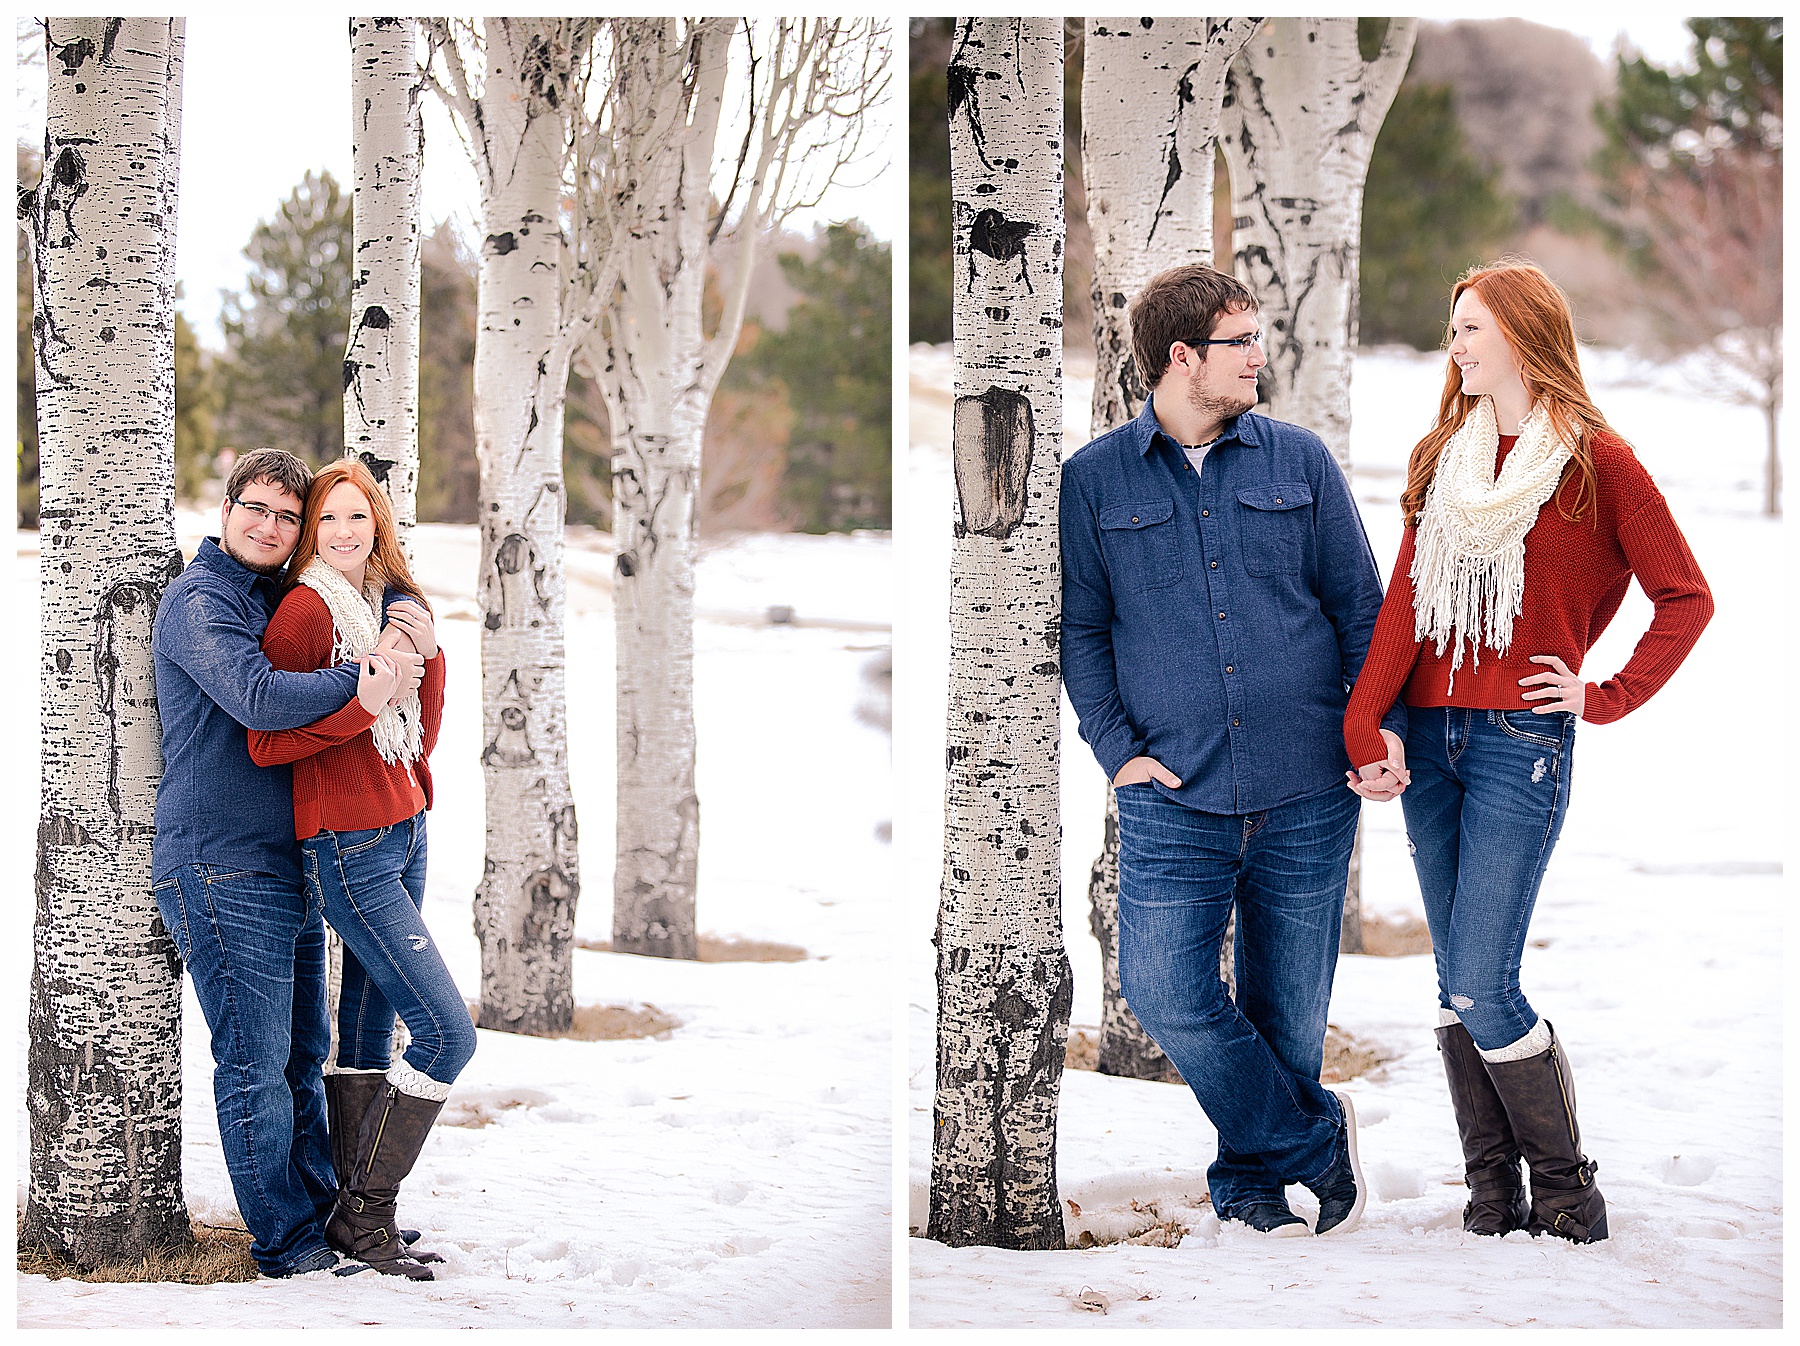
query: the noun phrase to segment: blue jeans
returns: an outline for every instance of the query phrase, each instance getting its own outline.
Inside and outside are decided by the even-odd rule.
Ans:
[[[1208,1171],[1213,1206],[1225,1219],[1257,1201],[1278,1199],[1288,1183],[1319,1184],[1332,1167],[1344,1122],[1337,1099],[1319,1084],[1327,1010],[1336,962],[1348,865],[1360,800],[1342,787],[1246,816],[1201,813],[1167,797],[1151,784],[1120,787],[1119,965],[1123,994],[1132,1011],[1182,1075],[1219,1134],[1218,1156]],[[1220,945],[1234,904],[1238,915],[1234,948],[1235,1004],[1219,976]]]
[[[386,1069],[396,1011],[412,1037],[403,1059],[441,1085],[452,1083],[475,1051],[476,1034],[463,1000],[421,917],[426,867],[425,815],[421,812],[402,822],[379,828],[341,832],[323,831],[301,843],[307,881],[345,947],[339,1014],[339,1067],[350,1069]]]
[[[270,875],[203,864],[183,865],[154,888],[159,911],[190,974],[211,1034],[215,1099],[224,1156],[240,1213],[253,1237],[252,1256],[264,1273],[280,1276],[325,1247],[321,1225],[337,1191],[327,1136],[321,1069],[329,1048],[323,928],[318,910],[303,889]]]
[[[1539,715],[1528,709],[1500,711],[1448,707],[1410,710],[1405,756],[1413,780],[1400,798],[1433,944],[1441,1007],[1455,1011],[1480,1049],[1495,1050],[1515,1042],[1534,1027],[1538,1019],[1519,987],[1521,960],[1531,915],[1546,866],[1563,824],[1570,792],[1575,717],[1566,711]]]

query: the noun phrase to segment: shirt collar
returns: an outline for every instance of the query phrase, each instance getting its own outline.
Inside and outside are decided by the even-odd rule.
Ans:
[[[202,539],[192,564],[199,566],[246,593],[256,593],[259,584],[267,585],[267,594],[274,594],[278,588],[278,577],[264,575],[252,570],[224,551],[216,537],[209,536]]]
[[[1140,456],[1147,455],[1160,437],[1180,450],[1186,447],[1177,444],[1161,427],[1154,414],[1153,402],[1154,392],[1147,396],[1143,409],[1132,424],[1133,441]],[[1257,444],[1256,417],[1246,411],[1223,422],[1218,436],[1212,444],[1215,448],[1233,439],[1248,445]]]

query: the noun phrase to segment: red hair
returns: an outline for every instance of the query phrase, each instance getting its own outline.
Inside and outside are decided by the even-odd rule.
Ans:
[[[317,529],[326,496],[340,483],[349,482],[366,497],[375,526],[373,543],[367,564],[368,570],[385,584],[392,586],[430,610],[430,606],[413,576],[399,545],[391,501],[365,464],[356,458],[335,459],[313,476],[303,507],[299,546],[317,553]],[[283,590],[295,587],[306,564],[289,564]]]
[[[1487,308],[1519,364],[1532,401],[1544,403],[1555,431],[1573,448],[1556,493],[1560,510],[1569,520],[1579,520],[1595,498],[1597,483],[1590,440],[1596,432],[1618,437],[1590,399],[1581,374],[1572,312],[1566,296],[1540,268],[1510,257],[1491,265],[1472,267],[1453,287],[1451,306],[1467,291],[1473,290]],[[1480,400],[1461,391],[1461,374],[1454,360],[1449,360],[1436,423],[1413,449],[1400,502],[1407,525],[1416,523],[1443,448]]]

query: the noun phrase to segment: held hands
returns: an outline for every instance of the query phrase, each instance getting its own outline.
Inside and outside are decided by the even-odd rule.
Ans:
[[[1553,655],[1530,656],[1530,662],[1550,665],[1552,669],[1520,679],[1519,685],[1543,684],[1531,690],[1521,693],[1521,698],[1528,701],[1542,699],[1546,703],[1532,707],[1534,713],[1539,715],[1559,711],[1569,711],[1579,718],[1585,705],[1585,682],[1576,674],[1572,673],[1562,659]]]
[[[410,599],[396,600],[387,609],[389,625],[388,634],[394,633],[396,629],[410,639],[413,648],[426,662],[435,657],[438,649],[432,615],[422,604]]]
[[[1403,742],[1398,735],[1387,729],[1380,729],[1380,733],[1388,749],[1388,758],[1362,766],[1360,770],[1347,773],[1347,786],[1355,793],[1364,798],[1380,802],[1389,801],[1399,796],[1410,782],[1410,773],[1406,768]]]
[[[373,651],[359,658],[360,669],[357,691],[357,700],[371,715],[377,715],[396,693],[396,688],[401,685],[402,675],[391,653]]]
[[[1129,760],[1119,771],[1112,782],[1115,787],[1148,782],[1154,780],[1176,790],[1182,785],[1182,781],[1152,756],[1142,755]]]

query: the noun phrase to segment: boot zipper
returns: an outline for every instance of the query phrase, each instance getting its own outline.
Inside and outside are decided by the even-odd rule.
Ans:
[[[1553,1042],[1548,1050],[1560,1097],[1563,1103],[1571,1140],[1571,1145],[1577,1156],[1575,1171],[1584,1188],[1592,1180],[1583,1170],[1580,1152],[1581,1148],[1572,1109],[1569,1103],[1562,1076],[1557,1045]]]
[[[378,1153],[380,1142],[385,1130],[385,1125],[393,1105],[395,1091],[391,1085],[388,1091],[388,1097],[378,1127],[376,1136],[372,1142],[368,1160],[364,1167],[364,1175],[365,1182]]]

